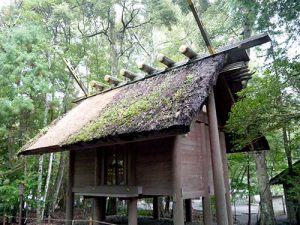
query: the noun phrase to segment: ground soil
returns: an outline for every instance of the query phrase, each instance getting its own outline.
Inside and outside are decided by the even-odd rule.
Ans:
[[[74,218],[73,225],[92,225],[92,221],[88,219],[91,217],[89,216],[90,212],[80,209],[76,209],[74,213]],[[147,217],[139,216],[138,221],[138,225],[173,225],[173,221],[169,218],[157,220],[153,220],[151,217]],[[52,218],[48,218],[50,219],[44,221],[43,225],[62,225],[65,223],[64,219],[66,214],[61,210],[57,210]],[[112,224],[123,225],[127,225],[127,216],[107,216],[106,220],[107,224],[102,223],[106,225]],[[202,215],[201,211],[197,210],[193,210],[193,220],[194,222],[190,223],[186,223],[186,225],[203,225],[202,219]],[[35,225],[39,224],[35,218],[35,213],[27,213],[26,225]],[[278,217],[277,220],[277,225],[283,225],[287,224],[285,217]],[[234,225],[246,225],[247,223],[236,221]],[[10,219],[7,224],[17,224],[15,220],[15,222]],[[2,224],[4,224],[1,217],[0,222]],[[257,224],[254,220],[252,224]],[[247,215],[244,216],[247,217]],[[216,225],[216,223],[213,224]],[[101,225],[103,224],[98,224]]]

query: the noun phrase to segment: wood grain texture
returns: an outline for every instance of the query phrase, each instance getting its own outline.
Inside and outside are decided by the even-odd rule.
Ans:
[[[136,186],[143,186],[143,195],[163,195],[167,193],[171,193],[172,187],[172,166],[171,159],[172,151],[174,143],[174,137],[170,137],[163,139],[158,139],[153,141],[149,141],[144,143],[137,143],[132,145],[131,147],[136,153]],[[155,194],[154,191],[158,191]]]
[[[97,177],[96,181],[95,178],[95,168],[99,168],[95,166],[95,150],[91,149],[92,150],[80,151],[74,151],[75,155],[74,170],[74,187],[94,186],[95,182],[95,181],[99,182]]]
[[[181,178],[181,186],[183,190],[184,198],[191,197],[191,195],[199,194],[199,196],[192,196],[195,197],[200,197],[200,193],[205,193],[207,182],[207,165],[206,142],[202,139],[206,138],[205,134],[201,128],[201,124],[197,122],[191,126],[191,131],[186,135],[182,135],[178,136],[178,143],[176,146],[176,151],[180,151],[181,157],[181,170],[180,174]]]

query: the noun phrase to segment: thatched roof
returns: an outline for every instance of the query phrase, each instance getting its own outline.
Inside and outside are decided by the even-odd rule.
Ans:
[[[288,168],[284,170],[280,173],[271,179],[270,182],[271,185],[285,184],[289,184],[289,183],[297,181],[299,182],[300,180],[300,160],[299,160],[292,165],[292,170],[291,170]]]
[[[156,71],[143,78],[119,85],[119,86],[82,100],[76,107],[41,131],[37,136],[21,149],[20,154],[38,154],[65,150],[69,148],[86,148],[97,145],[111,144],[116,142],[129,141],[145,138],[153,138],[157,136],[187,133],[192,122],[204,103],[216,81],[220,72],[229,83],[229,88],[235,93],[243,88],[242,81],[251,77],[246,68],[234,63],[250,61],[245,49],[253,47],[270,41],[270,37],[266,34],[261,34],[217,50],[216,54],[212,56],[207,55],[201,56],[194,53],[195,57],[188,56],[189,60],[178,63],[172,63],[171,67],[163,71]],[[224,103],[227,104],[226,110],[227,114],[231,104]],[[229,67],[224,68],[225,64],[230,64]]]
[[[202,60],[137,82],[85,99],[65,115],[61,118],[55,121],[21,150],[21,154],[31,154],[61,151],[68,146],[76,144],[101,141],[108,142],[112,139],[117,138],[129,139],[135,136],[151,135],[158,132],[175,131],[181,133],[187,132],[195,116],[199,111],[210,92],[214,83],[215,83],[220,70],[223,68],[225,61],[225,55],[217,55],[217,56],[206,58]]]

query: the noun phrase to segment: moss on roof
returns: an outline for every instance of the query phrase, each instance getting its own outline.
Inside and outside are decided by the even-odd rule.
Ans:
[[[164,130],[174,126],[190,126],[192,120],[203,104],[217,78],[218,73],[223,66],[225,59],[224,55],[217,56],[208,58],[193,64],[187,65],[163,74],[146,79],[126,86],[114,97],[112,101],[103,108],[99,115],[95,120],[91,121],[82,129],[68,137],[62,145],[68,145],[80,142],[86,142],[108,137],[118,136],[124,134]]]

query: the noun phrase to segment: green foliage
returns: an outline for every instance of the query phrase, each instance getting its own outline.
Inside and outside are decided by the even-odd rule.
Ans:
[[[157,66],[156,53],[160,51],[178,62],[184,58],[178,51],[180,44],[186,44],[201,53],[206,50],[197,26],[185,0],[141,1],[131,0],[127,1],[63,0],[23,0],[22,4],[1,8],[0,23],[0,168],[0,214],[4,211],[11,214],[15,213],[18,201],[18,183],[25,180],[26,190],[26,202],[31,207],[36,207],[38,162],[37,157],[17,158],[16,154],[24,144],[38,133],[40,129],[70,108],[72,99],[80,94],[66,72],[62,57],[69,58],[77,68],[81,66],[89,71],[79,77],[87,87],[91,80],[102,80],[105,74],[110,73],[117,76],[118,70],[123,67],[137,71],[135,62],[145,60]],[[267,136],[272,150],[268,155],[268,165],[273,176],[286,167],[281,130],[284,125],[289,133],[289,143],[294,159],[300,158],[299,105],[300,82],[299,77],[300,64],[298,55],[291,56],[291,50],[296,49],[295,45],[299,32],[299,5],[294,0],[276,1],[265,0],[261,1],[220,0],[214,1],[201,0],[194,3],[216,48],[234,40],[242,38],[245,26],[250,26],[254,32],[269,31],[274,39],[273,47],[268,53],[265,66],[251,82],[247,88],[239,94],[241,100],[232,110],[227,129],[235,134],[236,146],[240,148],[257,136],[262,134]],[[136,102],[125,102],[123,107],[117,106],[107,112],[91,131],[98,130],[105,130],[105,124],[113,121],[120,125],[125,124],[136,115],[152,106],[159,99],[169,110],[186,90],[190,81],[188,75],[184,86],[171,98],[159,98],[159,90]],[[234,192],[241,196],[246,196],[246,179],[243,175],[246,166],[242,164],[247,158],[237,154],[230,157],[230,171]],[[250,161],[252,194],[256,192],[254,166]],[[59,160],[54,160],[53,174],[57,174]],[[53,190],[56,176],[52,176],[51,186]],[[125,115],[126,121],[120,120],[120,114]],[[44,160],[44,169],[49,161]],[[45,172],[43,178],[43,186],[46,178]]]

